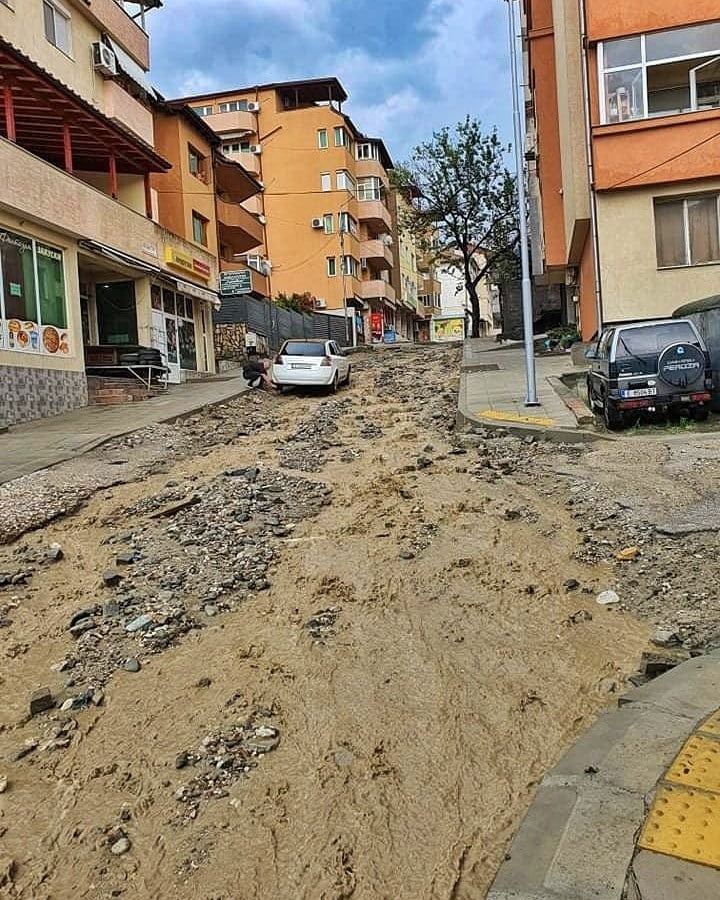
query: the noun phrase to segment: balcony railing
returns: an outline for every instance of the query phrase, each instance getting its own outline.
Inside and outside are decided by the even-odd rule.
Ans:
[[[376,231],[392,231],[392,219],[389,211],[381,200],[371,199],[365,199],[358,203],[358,220],[370,223]]]
[[[388,283],[380,279],[374,279],[366,281],[359,281],[357,289],[358,293],[361,298],[366,300],[381,299],[395,302],[396,296],[394,288]]]
[[[125,10],[122,3],[117,0],[85,0],[83,8],[97,23],[102,30],[106,32],[126,50],[146,72],[150,67],[149,44],[148,35],[140,26]]]
[[[258,219],[237,203],[231,203],[218,198],[217,203],[217,213],[221,242],[232,249],[237,254],[244,253],[263,243],[263,228]]]
[[[388,246],[381,239],[374,239],[361,242],[359,250],[360,256],[369,260],[377,269],[392,269],[394,266],[394,255]]]

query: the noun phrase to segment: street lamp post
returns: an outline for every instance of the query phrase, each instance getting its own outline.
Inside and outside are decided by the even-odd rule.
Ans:
[[[541,406],[537,396],[534,345],[532,292],[528,240],[524,152],[525,136],[524,121],[520,111],[519,97],[520,81],[518,75],[517,42],[517,29],[515,11],[515,0],[504,0],[508,6],[508,20],[514,130],[514,143],[519,216],[520,249],[522,276],[522,301],[526,378],[526,406]]]

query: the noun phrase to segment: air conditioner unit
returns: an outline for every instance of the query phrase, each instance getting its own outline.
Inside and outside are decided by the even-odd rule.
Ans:
[[[388,247],[392,246],[393,242],[392,236],[388,234],[384,234],[382,238],[382,241],[385,246]]]
[[[261,145],[257,144],[259,145],[250,145],[250,152],[251,152],[256,155],[260,155],[262,153],[262,149]]]
[[[260,104],[257,102],[247,102],[247,111],[252,112],[260,112]]]
[[[323,298],[315,298],[314,305],[315,309],[325,309],[327,306],[327,301]]]
[[[311,227],[314,229],[320,229],[324,227],[324,222],[322,217],[316,217],[311,220]]]
[[[116,58],[113,50],[102,42],[99,41],[92,44],[93,64],[93,68],[105,76],[110,77],[117,74],[117,67]]]
[[[366,258],[361,258],[360,260],[360,264],[362,269],[367,269],[368,267],[368,259]]]

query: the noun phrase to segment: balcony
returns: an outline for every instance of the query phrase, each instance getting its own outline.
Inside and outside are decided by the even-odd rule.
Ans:
[[[263,227],[259,221],[241,205],[217,198],[217,208],[218,228],[221,243],[231,249],[234,254],[245,253],[263,243]]]
[[[393,303],[395,302],[396,296],[394,288],[388,283],[380,279],[375,279],[371,280],[358,282],[357,288],[357,292],[360,297],[365,300],[377,300],[381,299]]]
[[[378,200],[359,200],[358,205],[358,219],[362,222],[368,223],[375,232],[392,232],[392,220],[391,215],[388,209],[382,201]]]
[[[359,252],[360,257],[367,259],[375,268],[389,270],[394,267],[394,255],[388,246],[382,240],[377,239],[373,240],[368,240],[360,243]]]
[[[257,114],[252,112],[244,111],[234,111],[228,112],[216,113],[203,117],[205,123],[216,132],[222,136],[227,133],[235,133],[252,134],[256,133],[257,127]]]
[[[163,248],[168,245],[200,261],[211,273],[210,281],[214,282],[215,259],[206,252],[163,229],[144,215],[118,202],[100,190],[48,163],[11,142],[0,138],[0,181],[3,185],[3,205],[25,219],[49,223],[80,240],[90,240],[142,260],[152,267],[161,268]]]
[[[133,20],[116,0],[85,0],[82,8],[85,15],[89,16],[102,31],[106,32],[126,50],[146,72],[150,67],[149,46],[149,38],[143,29]]]
[[[238,203],[243,202],[259,194],[261,189],[253,175],[244,165],[225,155],[218,153],[215,157],[215,166],[216,184],[218,192],[224,199]]]
[[[142,139],[147,145],[154,146],[154,123],[152,113],[143,105],[136,100],[116,81],[109,79],[103,82],[103,93],[105,114],[111,119],[130,129]]]
[[[356,174],[357,178],[370,177],[375,177],[380,178],[383,184],[387,185],[388,181],[387,173],[380,160],[370,159],[360,159],[356,161]]]

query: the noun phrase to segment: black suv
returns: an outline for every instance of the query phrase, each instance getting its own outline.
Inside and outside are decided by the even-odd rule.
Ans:
[[[707,419],[711,399],[712,375],[709,353],[694,324],[686,318],[623,324],[608,327],[603,331],[597,344],[585,354],[591,365],[587,377],[588,404],[593,411],[602,414],[606,425],[610,429],[622,427],[633,415],[641,412],[672,413],[686,413],[697,420]]]

